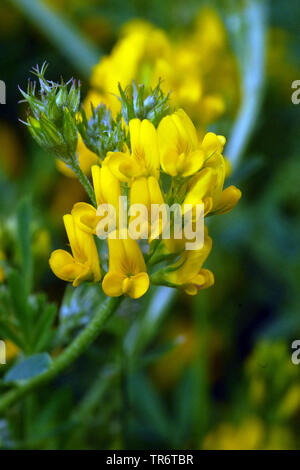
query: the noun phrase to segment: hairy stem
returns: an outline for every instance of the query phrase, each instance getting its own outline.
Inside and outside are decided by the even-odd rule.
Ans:
[[[92,186],[88,178],[82,171],[80,168],[79,164],[72,161],[72,163],[70,163],[70,167],[73,171],[84,188],[94,206],[97,207],[94,191]]]
[[[54,360],[51,366],[48,370],[28,381],[19,387],[8,392],[0,398],[0,413],[2,413],[10,406],[18,400],[42,385],[48,383],[56,377],[79,357],[98,336],[109,317],[115,312],[121,301],[121,298],[108,298],[101,306],[101,307],[90,322],[85,328],[73,341],[56,360]]]

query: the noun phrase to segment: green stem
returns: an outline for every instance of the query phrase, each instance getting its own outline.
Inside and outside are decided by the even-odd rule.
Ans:
[[[121,301],[121,298],[108,298],[102,305],[91,321],[85,328],[64,351],[56,360],[54,360],[50,368],[46,371],[15,389],[8,392],[0,398],[0,413],[2,413],[11,405],[38,387],[47,383],[54,379],[56,377],[79,357],[97,337],[101,331],[105,323],[111,315],[115,312]]]
[[[94,206],[97,207],[97,205],[93,188],[88,178],[82,171],[79,165],[73,161],[70,165],[70,167],[73,171],[84,188]]]

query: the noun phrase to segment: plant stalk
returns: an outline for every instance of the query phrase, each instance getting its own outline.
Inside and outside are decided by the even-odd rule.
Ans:
[[[106,300],[90,322],[85,328],[64,351],[58,358],[54,360],[52,364],[48,370],[21,385],[17,388],[6,393],[0,399],[0,413],[3,413],[7,408],[26,395],[42,385],[48,383],[55,378],[78,358],[98,336],[109,317],[116,311],[121,301],[120,297],[116,298],[110,298]]]

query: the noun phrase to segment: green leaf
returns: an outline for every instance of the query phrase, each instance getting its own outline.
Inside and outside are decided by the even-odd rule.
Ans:
[[[133,406],[138,414],[143,425],[149,427],[154,433],[158,434],[163,441],[167,441],[173,428],[173,424],[170,419],[166,411],[160,396],[148,378],[143,373],[134,373],[129,378],[129,394],[132,408]]]
[[[11,430],[9,424],[6,420],[2,419],[0,419],[0,449],[8,449],[13,448],[13,443],[14,445],[13,439],[11,434]]]
[[[39,352],[44,349],[45,349],[51,336],[52,332],[51,328],[56,316],[57,308],[55,304],[49,304],[45,306],[45,307],[42,313],[40,313],[40,317],[35,328],[32,342],[34,351]]]
[[[124,339],[124,350],[129,359],[134,361],[148,345],[157,332],[163,320],[169,311],[176,297],[176,291],[166,287],[153,287],[145,298],[149,303],[140,308],[142,312],[133,324]]]
[[[18,220],[18,240],[20,249],[21,261],[21,267],[24,278],[23,283],[25,282],[28,294],[30,293],[32,282],[32,264],[31,241],[30,228],[31,212],[31,208],[29,200],[27,198],[22,200],[20,204],[19,204],[17,216]]]
[[[140,359],[138,366],[141,367],[145,367],[150,365],[154,363],[173,350],[182,342],[182,336],[178,336],[172,340],[165,343],[159,346],[153,350],[147,353],[143,356]]]
[[[6,339],[10,340],[16,345],[20,348],[23,349],[24,345],[22,341],[19,337],[14,331],[13,327],[1,320],[0,321],[0,335],[1,339]]]
[[[28,319],[29,311],[29,307],[26,287],[24,281],[23,276],[16,270],[12,269],[9,273],[7,278],[10,295],[14,310],[15,316],[19,323],[24,329],[24,336],[28,335],[28,326],[29,322]]]
[[[46,353],[41,353],[29,357],[25,359],[18,363],[8,371],[4,378],[4,383],[18,382],[22,382],[33,378],[39,375],[48,370],[52,363],[50,356]]]

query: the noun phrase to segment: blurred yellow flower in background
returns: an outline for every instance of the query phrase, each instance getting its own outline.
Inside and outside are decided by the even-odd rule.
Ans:
[[[20,350],[19,349],[13,342],[9,340],[5,340],[5,348],[6,358],[6,362],[9,362],[14,359],[18,355]]]
[[[237,426],[230,423],[222,423],[212,432],[207,435],[204,441],[203,448],[213,450],[253,450],[261,448],[261,444],[264,438],[265,429],[262,421],[255,417],[251,417],[246,420]]]
[[[193,28],[182,36],[174,37],[168,36],[166,32],[143,20],[133,20],[122,28],[119,40],[113,49],[110,55],[104,57],[94,69],[91,79],[91,89],[86,99],[86,106],[88,112],[90,100],[96,106],[102,101],[116,113],[120,110],[120,103],[114,95],[118,93],[118,82],[124,88],[134,80],[138,83],[144,83],[146,87],[155,86],[160,77],[162,89],[166,93],[171,90],[171,104],[185,109],[196,123],[202,128],[222,115],[225,109],[230,112],[234,111],[239,99],[239,80],[236,61],[230,51],[224,26],[216,11],[212,8],[206,7],[200,11]]]
[[[1,144],[0,149],[0,166],[4,173],[10,177],[14,177],[18,176],[23,166],[23,150],[20,141],[19,137],[14,128],[9,124],[1,120],[0,125],[0,140]]]

